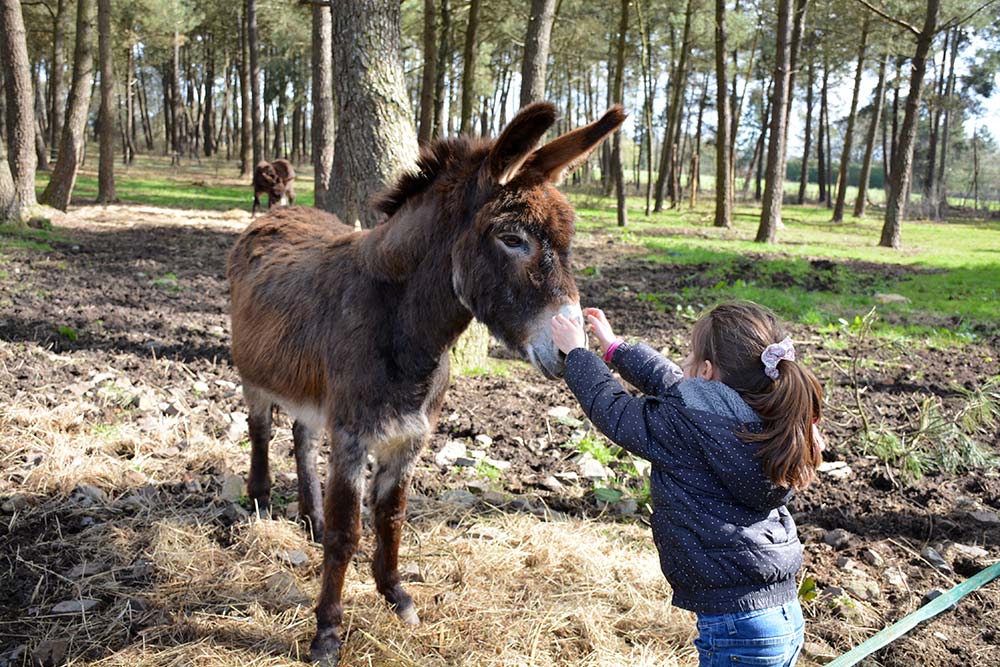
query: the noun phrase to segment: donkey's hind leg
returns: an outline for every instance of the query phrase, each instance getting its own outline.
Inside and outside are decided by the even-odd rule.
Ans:
[[[313,539],[318,542],[322,541],[324,530],[324,523],[320,483],[318,478],[316,457],[318,440],[315,435],[303,422],[296,420],[293,425],[294,452],[297,470],[299,514],[307,520],[307,528],[311,530]]]
[[[251,446],[251,464],[248,482],[248,495],[251,501],[262,514],[269,510],[271,483],[268,458],[269,443],[272,436],[272,402],[266,394],[255,387],[244,384],[244,398],[248,408],[248,427]]]
[[[406,440],[397,447],[388,447],[380,451],[371,483],[370,505],[372,512],[376,541],[373,563],[373,573],[377,588],[403,622],[413,626],[420,623],[412,597],[402,587],[398,566],[398,555],[402,526],[405,519],[406,497],[415,459],[423,443],[423,438],[411,438]]]

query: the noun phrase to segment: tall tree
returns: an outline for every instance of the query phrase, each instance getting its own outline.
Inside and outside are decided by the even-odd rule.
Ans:
[[[838,185],[832,220],[834,223],[843,221],[853,143],[853,139],[860,93],[861,82],[864,74],[865,58],[870,28],[870,17],[866,15],[863,23],[858,51],[855,78],[850,109],[847,120],[838,176]]]
[[[67,5],[69,0],[58,0],[56,12],[53,18],[53,37],[51,63],[49,78],[50,92],[50,131],[49,144],[54,152],[60,142],[65,112],[65,85],[64,81],[65,55],[65,37],[68,18]]]
[[[249,69],[251,100],[251,114],[253,166],[262,160],[265,140],[263,128],[264,112],[263,100],[261,92],[259,54],[259,44],[257,20],[256,0],[246,0],[246,17],[247,43],[249,54]]]
[[[332,35],[332,20],[330,8],[318,5],[312,5],[312,104],[313,108],[312,131],[312,152],[314,172],[315,207],[327,210],[332,206],[329,202],[333,164],[335,137],[335,128],[333,89]]]
[[[463,66],[461,96],[460,134],[471,132],[472,128],[471,122],[475,104],[475,96],[474,92],[476,61],[478,46],[478,39],[477,35],[479,27],[481,10],[481,0],[471,0],[469,6],[469,13],[463,55]]]
[[[730,106],[727,73],[727,45],[726,4],[725,0],[715,0],[715,61],[717,92],[716,104],[718,115],[716,138],[716,202],[714,222],[715,227],[730,227],[732,223],[733,187],[731,166],[732,162],[730,127]]]
[[[238,34],[240,53],[238,73],[240,88],[240,171],[241,177],[245,178],[250,175],[256,163],[252,162],[253,158],[253,139],[252,102],[250,88],[250,61],[247,35],[246,4],[241,9],[240,29]]]
[[[879,245],[899,249],[901,241],[901,225],[912,172],[913,151],[917,132],[917,120],[923,88],[923,81],[929,52],[937,29],[940,0],[927,0],[923,26],[917,35],[916,48],[911,63],[911,75],[903,122],[899,132],[898,144],[893,153],[889,190],[883,227]]]
[[[937,175],[937,186],[933,201],[935,219],[940,219],[942,209],[946,209],[948,205],[947,178],[947,166],[952,114],[956,111],[955,88],[955,67],[959,46],[963,36],[957,25],[953,30],[949,70],[943,103],[944,107],[944,119],[942,132],[940,160]]]
[[[40,198],[40,202],[64,211],[68,208],[80,164],[85,150],[85,131],[93,77],[93,54],[94,0],[77,0],[76,33],[70,90],[66,117],[60,142],[58,157],[49,182]]]
[[[556,0],[531,0],[531,4],[522,62],[520,103],[521,107],[545,99],[546,69],[549,51],[551,32],[555,18],[557,4]]]
[[[10,153],[7,159],[10,177],[9,196],[0,195],[0,220],[12,220],[16,223],[26,222],[36,204],[34,181],[37,159],[35,155],[35,118],[30,66],[26,43],[26,33],[19,0],[0,0],[0,48],[5,64],[3,68],[7,135]]]
[[[627,38],[630,0],[621,0],[621,12],[617,45],[617,59],[612,94],[614,103],[624,103],[624,95],[625,44]],[[613,139],[611,159],[616,191],[617,209],[617,225],[624,227],[627,223],[626,198],[621,150],[621,132],[616,132]]]
[[[438,60],[435,7],[435,0],[424,0],[423,51],[423,66],[420,97],[420,111],[418,135],[418,141],[422,144],[429,142],[433,136],[435,96]]]
[[[876,139],[884,105],[885,96],[888,55],[884,55],[880,61],[877,87],[874,96],[874,105],[872,111],[872,116],[866,139],[866,144],[858,188],[857,196],[853,212],[853,217],[863,217],[867,203],[867,191],[869,183]]]
[[[768,157],[761,220],[755,240],[759,242],[773,242],[781,222],[781,214],[785,169],[785,157],[786,135],[785,131],[791,52],[790,45],[793,8],[793,0],[778,0],[778,23],[776,29],[777,44],[773,80],[772,110],[768,143]]]
[[[809,176],[809,163],[812,135],[812,115],[814,104],[814,98],[813,94],[815,81],[815,72],[814,61],[810,59],[808,67],[808,77],[806,87],[806,106],[805,127],[802,159],[801,164],[799,188],[797,196],[796,203],[800,205],[805,202]]]
[[[333,0],[333,49],[335,97],[339,118],[351,118],[351,123],[342,123],[337,132],[334,156],[330,209],[349,225],[359,219],[363,227],[372,227],[382,218],[367,205],[372,196],[405,169],[414,166],[418,151],[400,55],[400,6],[398,0]]]
[[[111,36],[111,13],[110,0],[97,0],[100,73],[100,105],[98,121],[99,152],[98,203],[109,203],[116,200],[114,173],[114,159],[115,105]]]
[[[440,0],[440,37],[434,89],[434,123],[433,136],[440,137],[447,133],[448,122],[444,113],[447,91],[446,80],[452,61],[451,33],[452,29],[450,0]]]
[[[675,154],[679,150],[677,139],[679,133],[684,102],[691,37],[691,31],[695,0],[688,0],[678,62],[670,82],[671,95],[667,111],[667,126],[664,134],[659,171],[656,182],[654,211],[658,212],[662,210],[665,184],[669,183],[667,193],[675,205],[679,195],[676,191],[676,166],[678,162]]]

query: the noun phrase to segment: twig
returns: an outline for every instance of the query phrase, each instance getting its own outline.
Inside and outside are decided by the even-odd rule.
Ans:
[[[916,36],[920,35],[921,31],[911,24],[890,15],[883,10],[874,6],[866,0],[856,0],[861,4],[884,19],[898,26],[903,28]]]

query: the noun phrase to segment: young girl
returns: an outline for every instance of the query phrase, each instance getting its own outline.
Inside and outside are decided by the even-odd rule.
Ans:
[[[592,423],[619,446],[651,462],[652,529],[663,572],[673,588],[673,604],[697,613],[700,667],[740,664],[794,666],[803,643],[804,622],[797,598],[796,575],[802,563],[802,550],[794,523],[785,505],[793,490],[804,488],[813,478],[824,446],[815,425],[821,416],[822,389],[813,374],[796,362],[791,340],[772,312],[752,302],[718,304],[693,327],[691,351],[680,368],[644,344],[629,345],[616,337],[602,311],[590,308],[584,311],[605,361],[645,395],[639,399],[626,392],[599,357],[586,349],[587,337],[581,324],[558,315],[551,323],[553,340],[566,357],[565,379]]]

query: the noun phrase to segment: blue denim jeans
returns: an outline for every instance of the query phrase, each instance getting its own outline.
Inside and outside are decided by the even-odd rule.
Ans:
[[[717,667],[737,665],[751,665],[773,667],[791,667],[795,665],[804,641],[804,622],[799,602],[796,600],[785,605],[752,611],[713,615],[699,614],[697,625],[699,634],[695,641],[699,654],[699,667]]]

